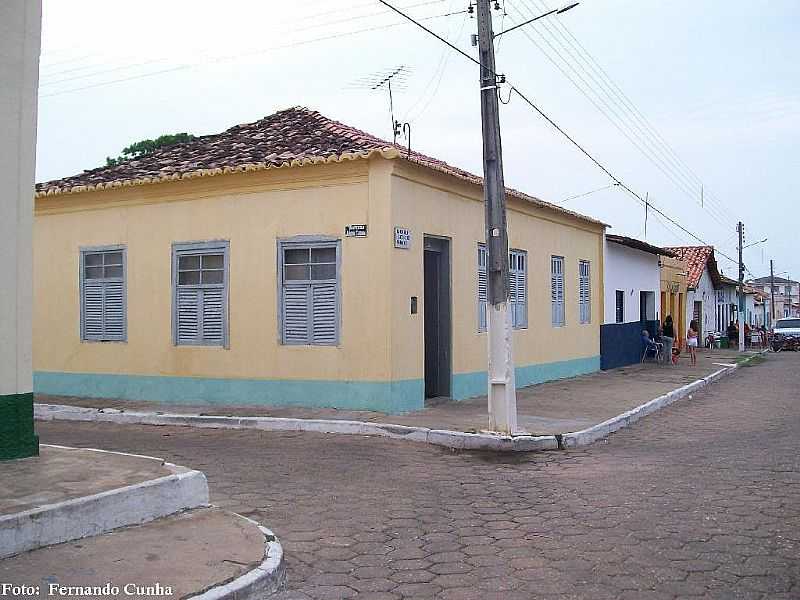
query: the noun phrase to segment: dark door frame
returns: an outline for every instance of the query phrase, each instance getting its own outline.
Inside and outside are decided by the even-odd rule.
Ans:
[[[423,235],[423,309],[423,365],[426,398],[449,398],[452,394],[452,278],[451,245],[449,238],[430,235]],[[429,289],[430,285],[436,285],[436,290]],[[436,319],[436,325],[432,323],[431,319]]]

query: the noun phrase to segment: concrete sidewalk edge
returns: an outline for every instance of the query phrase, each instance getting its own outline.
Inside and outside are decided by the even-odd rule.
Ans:
[[[739,366],[748,362],[756,356],[763,355],[765,350],[747,358],[742,362],[718,370],[703,378],[669,392],[648,402],[589,428],[580,431],[564,434],[562,438],[562,448],[569,448],[587,446],[606,437],[612,433],[631,425],[643,417],[653,413],[691,395],[695,392],[708,386],[722,378],[733,373]]]
[[[67,405],[35,404],[34,409],[35,419],[40,421],[63,420],[129,424],[186,426],[202,428],[235,429],[250,429],[266,431],[298,431],[352,435],[377,436],[425,443],[462,450],[519,451],[550,450],[559,448],[555,435],[536,436],[530,435],[507,436],[488,433],[469,433],[383,423],[327,419],[310,419],[267,417],[240,417],[172,414],[75,407]]]
[[[225,584],[210,589],[200,594],[189,597],[193,600],[255,600],[264,598],[284,588],[286,575],[283,549],[279,540],[271,530],[248,518],[234,513],[238,517],[247,521],[259,528],[264,536],[265,542],[264,560],[256,567],[247,573]]]
[[[121,527],[146,523],[184,510],[209,505],[209,495],[206,477],[202,472],[167,463],[163,463],[173,474],[87,496],[72,499],[0,517],[0,559],[45,546],[102,534]],[[122,454],[99,450],[87,449],[92,451]]]
[[[242,417],[162,413],[91,408],[52,404],[34,404],[34,415],[36,420],[44,421],[59,420],[164,426],[168,425],[220,429],[249,429],[267,431],[293,431],[386,437],[430,444],[460,450],[479,450],[503,452],[525,452],[585,446],[607,436],[733,372],[740,364],[720,369],[720,370],[584,430],[556,435],[519,435],[509,436],[484,432],[470,433],[421,427],[347,420],[268,417]]]

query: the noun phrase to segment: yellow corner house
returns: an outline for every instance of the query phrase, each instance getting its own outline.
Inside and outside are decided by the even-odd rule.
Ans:
[[[34,237],[34,383],[35,393],[198,404],[287,405],[404,412],[420,409],[432,398],[462,399],[486,394],[486,375],[484,210],[480,178],[437,160],[399,147],[304,108],[291,108],[252,123],[155,151],[148,155],[37,186]],[[523,194],[508,190],[511,293],[517,387],[599,370],[599,335],[603,312],[602,223]]]

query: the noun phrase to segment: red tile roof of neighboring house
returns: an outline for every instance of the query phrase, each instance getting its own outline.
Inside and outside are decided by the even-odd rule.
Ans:
[[[713,246],[691,246],[689,247],[668,247],[667,250],[669,250],[680,260],[687,264],[688,269],[687,282],[688,287],[695,288],[698,286],[704,270],[708,268],[709,274],[715,287],[721,286],[721,277],[718,270]]]
[[[123,161],[118,165],[87,170],[77,175],[36,185],[37,196],[73,193],[236,172],[250,171],[365,158],[378,154],[386,158],[402,159],[482,186],[483,178],[416,151],[409,154],[405,148],[329,118],[303,107],[293,107],[273,114],[252,123],[237,125],[221,133],[199,137],[191,141],[162,148],[142,157]],[[601,222],[509,188],[507,194],[548,209],[596,224]]]

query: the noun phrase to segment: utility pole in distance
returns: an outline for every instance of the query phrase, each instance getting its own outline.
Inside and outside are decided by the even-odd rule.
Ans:
[[[739,352],[745,352],[745,335],[744,330],[745,320],[742,315],[746,310],[746,306],[744,294],[744,277],[745,271],[743,258],[744,224],[740,221],[737,226],[738,238],[738,255],[739,263],[738,292],[738,310],[739,340]]]
[[[769,325],[772,327],[775,317],[775,295],[774,272],[774,262],[771,258],[770,263],[770,274],[771,272],[770,280],[771,278],[770,289],[771,296],[770,305],[770,321]]]
[[[505,191],[503,174],[501,141],[499,119],[499,107],[490,0],[477,0],[478,45],[480,68],[480,91],[483,147],[486,244],[488,252],[487,269],[488,299],[487,309],[488,367],[488,400],[489,426],[491,430],[511,434],[517,429],[515,374],[513,358],[511,316],[508,309],[509,288],[508,284],[509,268]]]

